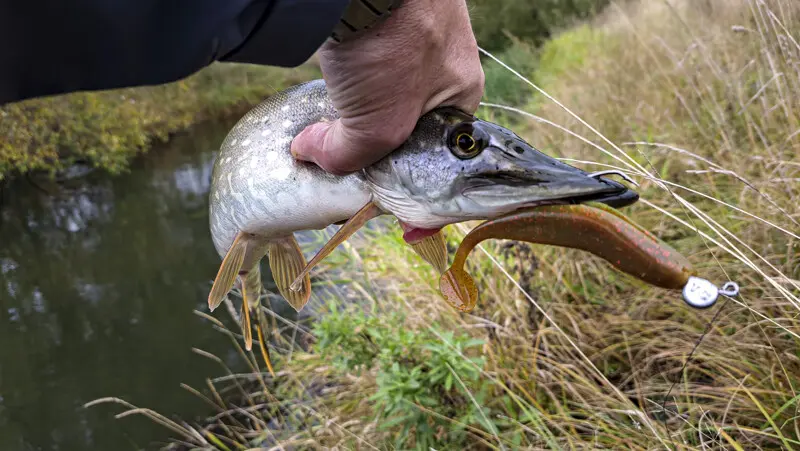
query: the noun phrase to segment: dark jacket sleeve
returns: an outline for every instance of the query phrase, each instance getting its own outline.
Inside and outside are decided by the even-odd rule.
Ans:
[[[343,12],[348,0],[0,0],[0,105],[28,98],[79,91],[159,84],[181,79],[217,60],[290,67],[302,64],[324,42]]]

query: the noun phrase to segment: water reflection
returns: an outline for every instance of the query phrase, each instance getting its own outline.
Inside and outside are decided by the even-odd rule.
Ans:
[[[143,418],[112,419],[121,408],[109,405],[85,409],[81,405],[98,397],[118,396],[134,403],[188,419],[208,413],[207,406],[179,387],[181,381],[200,388],[206,376],[219,374],[219,367],[191,352],[193,346],[230,358],[230,365],[239,365],[228,341],[191,312],[203,306],[219,262],[208,233],[206,196],[215,149],[232,123],[221,123],[203,127],[189,136],[179,137],[136,164],[131,173],[115,178],[93,175],[57,188],[41,182],[38,187],[22,180],[4,188],[0,217],[0,424],[3,449],[79,450],[142,449],[167,436],[166,431]]]

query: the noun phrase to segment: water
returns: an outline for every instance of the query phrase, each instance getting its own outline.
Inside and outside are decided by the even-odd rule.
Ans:
[[[114,396],[172,417],[194,420],[210,413],[206,405],[178,385],[183,382],[202,390],[206,378],[222,375],[220,366],[191,352],[192,346],[214,353],[242,371],[242,364],[228,340],[191,311],[207,311],[205,298],[221,261],[211,244],[207,220],[207,192],[216,149],[233,123],[206,124],[155,149],[135,163],[130,173],[116,177],[93,174],[61,185],[17,181],[4,188],[0,208],[0,450],[118,450],[155,448],[169,436],[167,430],[140,416],[113,419],[124,408],[110,403],[84,409],[83,404],[99,397]]]

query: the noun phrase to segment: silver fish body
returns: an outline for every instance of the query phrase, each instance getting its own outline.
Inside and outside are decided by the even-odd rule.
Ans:
[[[617,208],[637,201],[638,195],[619,183],[593,175],[543,154],[506,128],[444,106],[421,116],[409,138],[389,155],[362,170],[343,176],[333,175],[310,163],[295,160],[289,151],[292,139],[304,128],[319,121],[330,121],[339,117],[328,96],[323,79],[297,85],[270,97],[243,116],[224,140],[213,168],[209,202],[210,228],[214,245],[223,260],[208,299],[212,311],[235,284],[242,289],[245,341],[250,347],[249,308],[257,306],[261,288],[259,263],[267,254],[274,279],[283,297],[298,311],[310,297],[309,269],[368,219],[385,213],[397,217],[404,231],[404,239],[427,261],[440,270],[447,259],[445,243],[439,229],[449,224],[475,219],[491,219],[521,208],[544,204],[598,201]],[[293,234],[305,230],[321,229],[347,221],[308,265]]]
[[[450,108],[437,109],[423,116],[406,142],[388,156],[363,170],[344,176],[333,175],[312,164],[295,160],[290,153],[290,140],[311,123],[339,118],[328,96],[323,80],[314,80],[287,89],[269,98],[244,115],[224,140],[213,169],[210,196],[210,228],[215,247],[222,257],[239,231],[267,238],[288,236],[297,231],[320,229],[349,218],[370,200],[409,226],[432,229],[467,220],[486,219],[539,203],[560,203],[584,198],[588,200],[621,199],[615,206],[628,204],[636,200],[636,194],[616,182],[592,177],[587,173],[541,153],[509,130]],[[452,137],[462,129],[473,134],[484,150],[471,157],[453,151]]]

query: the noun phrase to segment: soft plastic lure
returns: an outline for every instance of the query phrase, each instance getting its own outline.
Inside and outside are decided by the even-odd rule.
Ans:
[[[667,244],[627,218],[618,211],[603,204],[592,202],[578,205],[550,205],[522,210],[484,222],[471,231],[460,244],[451,266],[440,278],[440,291],[451,305],[461,311],[471,311],[478,301],[478,291],[473,278],[462,268],[472,249],[484,240],[497,238],[560,246],[587,251],[604,259],[620,270],[652,285],[668,289],[683,290],[684,301],[697,309],[712,306],[720,293],[733,296],[738,292],[738,286],[730,281],[720,290],[710,282],[696,276],[696,272],[686,258]]]

